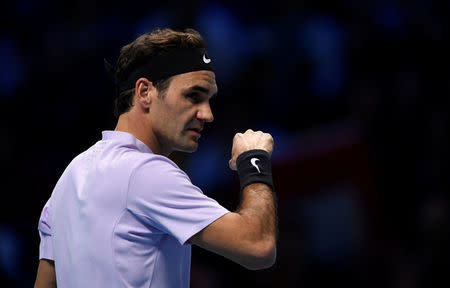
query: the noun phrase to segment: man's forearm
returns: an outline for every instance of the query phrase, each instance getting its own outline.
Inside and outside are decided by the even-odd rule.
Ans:
[[[236,212],[246,219],[252,228],[249,232],[251,232],[255,238],[272,238],[275,242],[277,238],[277,215],[276,196],[272,190],[266,184],[258,183],[254,183],[247,186],[243,189],[240,204]]]

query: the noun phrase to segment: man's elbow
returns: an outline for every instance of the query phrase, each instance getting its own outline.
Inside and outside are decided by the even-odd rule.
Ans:
[[[259,249],[255,249],[252,254],[245,263],[241,263],[244,267],[250,270],[257,270],[266,269],[272,267],[276,261],[276,246],[275,241],[271,241],[268,243],[266,243],[260,246]]]
[[[273,255],[269,255],[265,257],[261,257],[257,258],[254,262],[253,260],[252,263],[247,263],[249,264],[244,266],[244,267],[250,270],[258,270],[267,269],[271,267],[275,264],[276,260],[276,252],[274,252]]]

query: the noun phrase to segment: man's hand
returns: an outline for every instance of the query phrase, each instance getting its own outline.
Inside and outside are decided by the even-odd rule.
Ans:
[[[232,157],[229,161],[229,166],[231,170],[236,170],[236,160],[238,156],[242,153],[246,151],[255,149],[259,149],[267,151],[270,155],[272,154],[274,141],[271,135],[267,133],[263,133],[262,131],[254,131],[249,129],[244,133],[238,133],[234,136],[233,140],[232,153]]]

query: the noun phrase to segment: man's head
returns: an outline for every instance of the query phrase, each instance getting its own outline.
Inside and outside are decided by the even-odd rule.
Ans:
[[[205,48],[206,44],[201,35],[196,31],[192,29],[187,29],[182,32],[166,28],[167,29],[157,29],[142,35],[129,44],[122,47],[116,66],[115,76],[119,82],[126,80],[135,69],[149,58],[182,48]],[[117,117],[126,112],[131,108],[135,91],[135,87],[129,87],[131,88],[121,92],[116,96],[114,108],[114,114]],[[157,81],[153,81],[153,85],[163,94],[170,84],[171,77]]]
[[[180,32],[169,29],[159,29],[141,36],[131,43],[122,48],[116,67],[116,78],[119,84],[120,92],[115,102],[115,116],[120,116],[118,126],[122,122],[127,121],[126,127],[135,127],[129,131],[146,143],[156,153],[169,155],[173,150],[192,152],[197,149],[200,133],[205,122],[211,122],[213,118],[209,103],[210,98],[217,92],[217,88],[214,74],[211,70],[208,57],[205,49],[205,42],[197,31],[190,29]]]

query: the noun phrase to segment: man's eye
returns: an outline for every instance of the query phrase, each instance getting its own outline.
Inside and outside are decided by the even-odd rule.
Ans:
[[[189,93],[186,95],[186,99],[187,98],[195,102],[201,101],[200,100],[200,95],[197,93]]]

